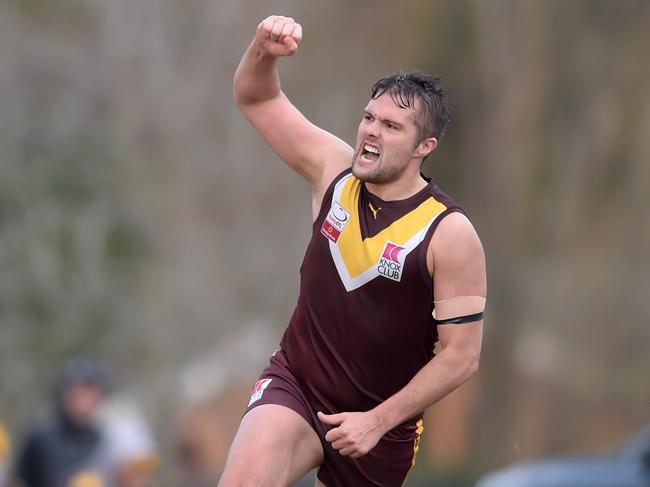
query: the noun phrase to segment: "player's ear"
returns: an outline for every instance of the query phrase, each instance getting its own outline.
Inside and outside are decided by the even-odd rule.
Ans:
[[[423,158],[429,155],[436,148],[438,144],[438,140],[434,137],[429,137],[419,142],[415,149],[415,156]]]

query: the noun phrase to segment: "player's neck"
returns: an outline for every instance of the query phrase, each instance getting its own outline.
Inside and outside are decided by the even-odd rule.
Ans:
[[[367,190],[384,201],[395,201],[407,199],[420,191],[428,185],[428,183],[419,172],[413,177],[403,178],[388,183],[380,184],[365,183]]]

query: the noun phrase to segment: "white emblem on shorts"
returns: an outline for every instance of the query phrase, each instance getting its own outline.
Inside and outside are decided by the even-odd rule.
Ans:
[[[254,387],[248,406],[261,399],[264,391],[268,386],[273,379],[263,379],[258,381],[257,381]]]

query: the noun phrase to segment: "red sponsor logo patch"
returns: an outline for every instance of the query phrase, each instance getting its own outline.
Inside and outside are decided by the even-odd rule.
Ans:
[[[254,386],[250,400],[247,406],[249,406],[258,400],[262,398],[264,391],[268,386],[271,383],[272,379],[263,379],[256,382]]]
[[[330,240],[336,243],[339,237],[341,232],[337,229],[330,223],[326,220],[323,224],[321,228],[321,233]]]
[[[397,263],[401,263],[398,259],[398,255],[400,251],[404,250],[404,248],[390,242],[387,242],[386,246],[383,253],[383,258],[388,259],[388,260]]]
[[[333,242],[336,243],[342,232],[351,219],[351,214],[336,201],[333,201],[331,207],[321,228],[321,234],[323,235]]]

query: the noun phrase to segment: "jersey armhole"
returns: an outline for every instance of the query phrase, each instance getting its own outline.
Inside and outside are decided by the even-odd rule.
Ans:
[[[349,174],[353,170],[350,168],[346,168],[339,174],[335,177],[328,187],[323,197],[317,216],[313,222],[312,227],[312,231],[317,231],[318,223],[320,221],[324,218],[324,214],[326,214],[329,210],[331,205],[331,201],[336,184],[344,177]]]
[[[419,251],[418,260],[422,278],[433,290],[433,281],[432,275],[429,274],[427,262],[427,251],[434,233],[441,221],[450,214],[457,212],[466,215],[466,213],[459,207],[449,207],[440,214],[432,224],[428,230],[421,244]]]

